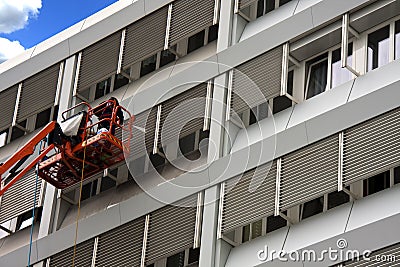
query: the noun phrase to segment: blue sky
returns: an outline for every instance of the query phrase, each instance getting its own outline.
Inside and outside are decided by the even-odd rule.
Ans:
[[[22,48],[18,47],[18,43],[26,49],[34,46],[61,31],[117,1],[118,0],[0,0],[0,63],[2,58],[6,59],[12,56],[11,50],[15,49],[17,54]]]

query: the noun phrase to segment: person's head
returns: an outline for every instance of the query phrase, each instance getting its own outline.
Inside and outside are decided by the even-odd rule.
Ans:
[[[118,105],[119,107],[119,102],[118,101],[115,97],[111,97],[109,100],[115,101],[117,107]]]

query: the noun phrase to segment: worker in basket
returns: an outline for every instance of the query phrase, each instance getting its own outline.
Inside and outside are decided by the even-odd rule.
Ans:
[[[98,117],[99,121],[97,134],[108,131],[110,130],[110,126],[111,124],[111,131],[112,135],[115,135],[115,131],[116,127],[114,122],[112,122],[112,117],[114,109],[116,109],[117,123],[120,125],[122,125],[124,121],[124,116],[123,112],[119,106],[119,102],[118,101],[115,97],[111,97],[108,101],[101,103],[97,109],[93,110],[94,114]]]

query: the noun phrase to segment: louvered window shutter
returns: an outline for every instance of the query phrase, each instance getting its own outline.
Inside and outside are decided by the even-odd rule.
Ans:
[[[277,164],[275,160],[273,163],[269,163],[259,166],[255,172],[255,169],[245,172],[242,177],[238,177],[228,180],[225,184],[223,200],[222,227],[222,233],[226,234],[236,228],[247,224],[260,218],[269,216],[274,212]],[[250,187],[252,190],[255,184],[260,185],[254,192],[250,192]]]
[[[215,0],[177,0],[172,3],[172,8],[171,21],[169,35],[169,46],[176,44],[180,40],[205,28],[212,25],[214,17]]]
[[[206,102],[207,88],[207,84],[203,83],[162,103],[162,110],[160,122],[161,129],[159,136],[160,140],[159,144],[165,145],[174,140],[194,132],[202,128],[204,124],[204,118]]]
[[[393,166],[400,165],[400,140],[399,136],[400,130],[400,109],[396,109],[353,127],[344,131],[343,156],[343,181],[345,185],[367,178],[386,170]]]
[[[166,206],[150,214],[150,220],[148,234],[146,254],[146,264],[150,264],[159,259],[177,252],[189,247],[193,246],[194,240],[196,221],[196,214],[197,194],[179,202],[181,206]]]
[[[231,100],[231,115],[235,112],[239,114],[246,110],[257,106],[263,103],[267,100],[275,96],[279,95],[281,88],[282,64],[283,46],[280,46],[238,66],[233,72],[233,76]]]
[[[16,86],[11,87],[0,93],[0,113],[2,114],[2,118],[0,121],[0,131],[5,129],[11,126],[13,119],[14,112],[16,100],[17,98],[18,89],[18,85],[14,85]]]
[[[313,199],[326,193],[335,191],[337,188],[339,160],[339,133],[282,157],[280,185],[280,209],[285,210],[296,205]]]
[[[34,205],[35,186],[36,178],[36,174],[34,169],[29,171],[19,180],[11,187],[4,193],[1,199],[0,216],[0,224],[26,212],[32,209]],[[38,206],[39,202],[40,204],[39,197],[42,186],[42,181],[39,177],[37,189],[37,197],[35,205]]]
[[[74,260],[74,267],[86,267],[91,266],[92,262],[94,245],[94,239],[91,239],[77,245],[76,248],[76,254]],[[54,255],[50,257],[50,267],[61,267],[72,266],[73,252],[73,247],[71,247]]]
[[[60,64],[57,64],[23,81],[22,89],[18,111],[17,120],[18,122],[22,121],[26,119],[30,116],[38,113],[48,108],[52,105],[54,105],[55,98],[59,76]]]
[[[145,218],[141,218],[125,224],[117,228],[111,230],[99,236],[99,240],[97,250],[95,266],[99,267],[118,266],[140,266],[141,260],[145,222]]]
[[[134,63],[144,59],[158,51],[162,50],[164,46],[166,29],[168,10],[168,6],[167,6],[160,9],[127,27],[126,30],[126,34],[124,46],[123,61],[123,68],[131,65]]]
[[[91,85],[104,79],[111,75],[112,73],[116,72],[118,63],[120,47],[121,37],[121,32],[117,32],[86,48],[82,52],[81,60],[79,70],[79,74],[78,83],[77,87],[78,91],[82,91]]]

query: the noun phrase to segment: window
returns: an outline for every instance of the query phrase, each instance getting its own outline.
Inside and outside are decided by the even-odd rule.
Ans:
[[[103,177],[102,177],[101,181],[100,192],[103,192],[113,188],[116,186],[116,181],[113,179],[107,176]],[[118,169],[115,169],[109,172],[116,177],[117,177],[117,173]]]
[[[364,184],[363,191],[363,195],[366,196],[373,194],[388,188],[390,187],[390,176],[389,171],[382,173],[374,176],[363,181],[363,186]]]
[[[30,210],[26,212],[19,216],[18,215],[16,226],[16,231],[21,230],[32,225],[32,214],[33,214],[32,210]],[[42,207],[38,207],[36,208],[35,209],[35,215],[34,222],[40,222],[42,214]]]
[[[135,177],[138,177],[143,174],[145,173],[145,168],[146,156],[144,156],[137,158],[132,161],[132,166],[131,164],[129,173],[131,173],[132,170]]]
[[[267,227],[266,232],[268,233],[279,229],[286,226],[287,225],[287,221],[280,216],[272,216],[274,215],[267,217]],[[286,213],[286,212],[287,211],[283,212]]]
[[[190,37],[189,36],[188,43],[187,54],[188,54],[204,46],[204,44],[205,30],[204,30],[200,32]]]
[[[97,187],[98,181],[97,179],[93,181],[82,186],[82,190],[81,199],[82,201],[87,199],[91,197],[96,195],[97,193]]]
[[[179,140],[179,145],[180,151],[177,151],[182,155],[186,155],[195,150],[195,141],[196,133],[192,133],[180,139]]]
[[[36,129],[43,127],[48,123],[49,123],[51,115],[51,108],[49,108],[44,111],[40,112],[36,117],[35,128]]]
[[[155,70],[156,70],[156,68],[157,54],[155,54],[144,60],[143,60],[141,64],[140,77],[142,77],[146,75]]]
[[[258,237],[262,236],[262,220],[258,220],[260,221],[257,221],[251,224],[251,239],[254,239]]]
[[[319,94],[323,92],[327,89],[327,82],[328,60],[328,54],[324,54],[320,56],[307,63],[307,71],[308,75],[307,76],[306,95],[306,99],[308,99]]]
[[[199,262],[200,250],[200,248],[195,248],[197,249],[190,248],[189,251],[188,264],[191,264]]]
[[[124,76],[120,74],[116,74],[115,77],[113,91],[114,91],[129,83],[129,79]]]
[[[323,210],[324,196],[317,198],[307,202],[301,205],[301,216],[300,214],[301,219],[305,219],[307,218],[323,212]]]
[[[368,71],[370,71],[386,64],[389,62],[389,52],[390,48],[389,39],[390,25],[382,28],[368,35]]]
[[[275,0],[259,0],[257,4],[257,18],[262,16],[274,10],[275,8]]]
[[[280,6],[284,5],[290,2],[292,0],[280,0],[279,2],[279,6]]]
[[[182,267],[184,266],[185,256],[185,252],[183,251],[167,258],[167,262],[166,267]]]
[[[20,137],[24,136],[25,133],[26,132],[21,129],[15,126],[13,128],[12,126],[11,141],[12,141]],[[24,120],[24,121],[17,123],[21,126],[25,128],[26,128],[27,120]]]
[[[105,95],[110,93],[111,89],[111,77],[108,78],[96,84],[95,99],[97,99]]]
[[[217,40],[218,36],[218,30],[219,26],[217,23],[216,25],[212,25],[209,29],[208,36],[208,43],[212,42],[213,41]]]
[[[279,113],[280,112],[292,106],[292,101],[288,98],[285,96],[278,96],[273,99],[273,114]]]
[[[328,195],[328,209],[330,209],[341,205],[346,203],[350,201],[349,195],[342,191],[338,192],[333,192],[329,194]]]
[[[400,58],[400,20],[395,23],[395,58],[396,60]]]
[[[332,53],[332,60],[331,81],[331,88],[337,87],[338,86],[352,79],[352,74],[348,69],[344,68],[341,67],[341,50],[340,48],[335,50]],[[348,46],[348,56],[347,61],[349,66],[353,65],[352,64],[352,55],[353,45],[351,42]]]
[[[165,158],[163,157],[159,154],[152,154],[152,152],[149,156],[150,160],[151,163],[154,168],[160,173],[162,172],[165,164]],[[160,152],[163,153],[163,149],[161,148],[159,148]]]
[[[8,129],[5,130],[1,132],[0,133],[0,147],[2,147],[6,144],[7,140],[7,135]]]
[[[250,112],[249,125],[251,125],[259,121],[268,117],[269,109],[269,107],[268,102],[265,102],[251,109]]]
[[[176,56],[169,50],[163,50],[162,52],[161,50],[160,61],[160,67],[164,66],[176,60]],[[172,49],[176,50],[176,44]]]
[[[396,167],[394,170],[394,184],[396,184],[400,183],[400,167]]]

